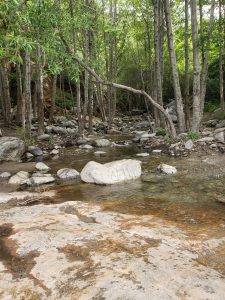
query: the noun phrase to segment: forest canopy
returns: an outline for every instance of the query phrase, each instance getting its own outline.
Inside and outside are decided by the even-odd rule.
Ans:
[[[79,123],[79,133],[83,132],[85,119],[89,119],[89,129],[91,133],[93,115],[99,115],[111,128],[116,112],[126,112],[135,109],[146,109],[158,127],[168,127],[172,116],[167,117],[166,105],[174,99],[176,106],[176,112],[179,132],[188,130],[199,131],[203,110],[213,110],[220,106],[224,111],[224,60],[225,8],[222,0],[194,0],[190,1],[168,0],[161,1],[155,0],[87,0],[83,1],[67,0],[5,0],[0,2],[0,104],[2,116],[6,126],[14,121],[29,132],[32,118],[37,116],[39,124],[39,133],[43,132],[45,117],[51,124],[57,107],[74,112],[77,116]]]

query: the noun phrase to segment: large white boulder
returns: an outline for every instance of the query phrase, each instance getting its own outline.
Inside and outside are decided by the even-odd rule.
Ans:
[[[123,159],[125,160],[121,160],[110,162],[111,163],[102,164],[92,161],[88,162],[81,172],[81,177],[82,181],[89,183],[104,184],[113,184],[137,178],[141,176],[141,162],[137,160],[127,159]]]

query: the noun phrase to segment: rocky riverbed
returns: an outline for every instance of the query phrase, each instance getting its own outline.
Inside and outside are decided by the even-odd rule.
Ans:
[[[0,299],[147,299],[223,299],[225,290],[225,230],[225,205],[219,202],[224,196],[224,159],[222,154],[202,157],[201,160],[194,158],[171,158],[160,153],[138,158],[142,161],[142,177],[137,180],[111,186],[102,186],[82,183],[78,181],[57,183],[53,186],[41,186],[33,188],[29,191],[19,191],[0,194]],[[45,161],[54,175],[61,167],[75,167],[79,172],[86,163],[93,158],[102,163],[123,158],[136,159],[137,148],[131,145],[130,147],[104,148],[106,155],[96,157],[94,149],[86,150],[66,149],[57,160]],[[160,163],[169,163],[178,169],[175,175],[163,175],[156,169]],[[26,164],[32,171],[36,163],[21,164],[26,172]],[[7,163],[1,166],[11,165]]]
[[[3,138],[4,148],[0,154],[5,158],[13,159],[13,162],[1,162],[0,169],[0,299],[53,299],[104,299],[108,300],[155,299],[202,299],[223,300],[225,292],[225,184],[224,127],[217,122],[208,122],[200,136],[181,135],[174,141],[169,140],[165,132],[151,133],[148,129],[148,122],[140,122],[139,117],[117,119],[114,131],[108,132],[104,124],[96,122],[95,135],[77,139],[71,135],[76,132],[76,122],[60,119],[43,135],[38,137],[34,145],[27,147],[19,140]],[[94,160],[102,171],[102,165],[123,159],[135,161],[142,168],[142,175],[129,176],[134,180],[112,185],[99,185],[84,183],[80,180],[80,174],[87,163]],[[100,170],[101,182],[105,177]],[[65,137],[70,133],[71,138]]]

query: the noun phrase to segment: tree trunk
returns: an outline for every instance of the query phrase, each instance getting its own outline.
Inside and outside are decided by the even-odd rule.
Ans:
[[[37,108],[38,126],[38,135],[43,134],[44,130],[44,103],[43,84],[43,74],[42,67],[43,69],[42,62],[42,53],[41,48],[39,43],[38,42],[37,51],[37,56],[38,60],[37,65],[37,75],[36,86],[37,104]]]
[[[66,47],[67,51],[72,55],[73,60],[86,70],[87,70],[89,74],[95,78],[98,83],[108,86],[109,85],[115,88],[125,90],[132,93],[142,95],[151,103],[151,105],[161,112],[168,123],[172,138],[176,138],[176,130],[170,115],[169,114],[162,106],[152,99],[153,98],[144,91],[136,89],[123,85],[115,83],[112,83],[104,80],[92,69],[79,59],[71,50],[67,42],[64,37],[61,34],[60,37],[62,41]]]
[[[199,44],[198,31],[197,10],[197,1],[195,0],[191,0],[191,20],[192,34],[193,56],[193,110],[192,131],[194,132],[198,132],[199,130],[201,119],[201,109],[200,88],[200,71],[199,50]]]
[[[219,35],[220,40],[219,45],[220,50],[219,55],[219,77],[220,95],[220,105],[222,110],[224,111],[224,89],[223,72],[223,45],[224,41],[223,36],[222,19],[223,21],[222,14],[222,8],[221,10],[222,5],[221,0],[219,0],[219,31],[220,37]]]
[[[3,99],[2,101],[3,105],[3,115],[4,123],[7,127],[10,124],[11,120],[11,104],[10,95],[9,84],[8,73],[7,64],[7,60],[3,58],[0,62],[0,67],[1,83],[2,89],[1,87]]]
[[[206,91],[206,87],[208,74],[209,53],[210,46],[212,34],[214,19],[215,0],[212,0],[211,3],[210,17],[209,24],[209,30],[208,30],[206,46],[203,65],[202,67],[201,82],[200,90],[201,92],[201,113],[203,114],[205,98]]]
[[[185,78],[184,97],[185,115],[186,128],[189,130],[190,128],[190,113],[189,94],[189,45],[188,41],[189,31],[189,1],[187,0],[185,0]]]
[[[174,45],[174,38],[172,29],[172,25],[170,9],[170,1],[168,0],[164,0],[165,13],[167,28],[168,44],[170,59],[171,66],[172,70],[173,82],[174,93],[176,104],[176,106],[178,121],[179,132],[183,132],[186,130],[185,125],[185,120],[183,108],[183,103],[182,99],[180,86],[179,77],[177,66],[175,50]]]
[[[49,124],[52,124],[53,122],[54,115],[55,105],[56,96],[57,80],[57,74],[54,74],[52,78],[52,87],[51,102],[50,112],[49,119]]]
[[[24,67],[23,86],[23,96],[25,100],[26,106],[26,128],[27,134],[30,139],[31,136],[31,120],[32,116],[31,97],[31,84],[30,86],[31,81],[31,77],[30,60],[30,54],[26,51],[24,51],[23,60],[24,58]]]
[[[154,38],[155,58],[155,83],[156,87],[155,92],[157,101],[161,107],[162,105],[163,107],[162,87],[162,83],[161,72],[160,63],[159,44],[159,36],[158,32],[159,24],[159,0],[153,0],[154,6]],[[157,119],[155,120],[157,125],[158,121],[157,122],[158,114],[159,112],[159,117],[160,123],[159,121],[160,126],[165,127],[165,120],[163,114],[162,115],[159,111],[155,117]]]

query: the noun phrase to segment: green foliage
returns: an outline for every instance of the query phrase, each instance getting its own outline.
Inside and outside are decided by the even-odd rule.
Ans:
[[[157,128],[156,131],[156,136],[166,136],[168,133],[166,129],[162,128]]]
[[[190,139],[194,141],[199,139],[200,137],[200,135],[199,134],[195,132],[189,131],[187,134],[187,139],[189,140]]]
[[[68,98],[63,99],[60,97],[61,98],[56,98],[56,105],[61,108],[65,109],[70,110],[73,108],[73,104],[74,105],[72,100]]]
[[[28,145],[33,145],[35,144],[35,140],[34,139],[29,137],[28,134],[27,130],[22,128],[17,128],[17,134],[19,138],[23,141],[25,145],[30,146]]]
[[[208,103],[205,103],[204,111],[207,112],[213,112],[220,107],[218,106],[220,105],[210,102],[206,102]]]

